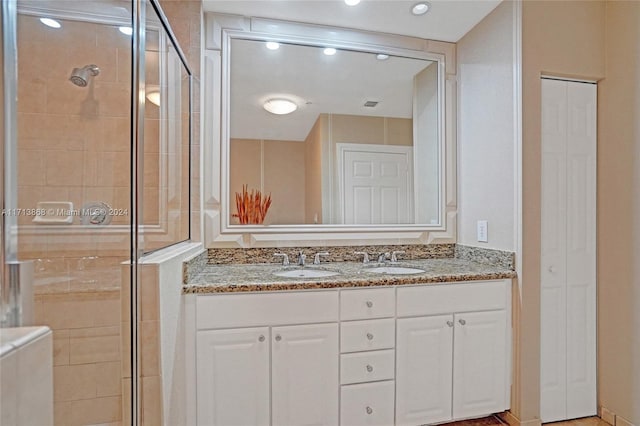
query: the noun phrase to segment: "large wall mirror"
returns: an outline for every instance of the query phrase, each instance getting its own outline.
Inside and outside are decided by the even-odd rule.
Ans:
[[[212,75],[213,88],[220,87],[220,129],[219,152],[220,164],[219,221],[219,240],[242,239],[241,235],[279,234],[293,240],[302,233],[366,233],[413,232],[412,237],[425,233],[446,231],[448,224],[447,165],[448,139],[446,133],[446,58],[442,51],[428,51],[426,40],[387,35],[390,43],[362,32],[298,24],[274,25],[272,21],[242,18],[230,28],[210,24],[215,16],[209,16],[208,47],[218,44],[220,75]],[[401,48],[406,41],[410,48]]]

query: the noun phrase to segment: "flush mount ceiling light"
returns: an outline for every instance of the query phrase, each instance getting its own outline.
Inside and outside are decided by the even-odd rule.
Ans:
[[[160,106],[160,92],[157,90],[150,90],[152,91],[147,91],[146,96],[147,100],[153,104],[157,106]]]
[[[417,3],[412,7],[411,12],[412,14],[418,16],[426,14],[430,8],[430,7],[429,3],[425,2],[420,2],[418,3]]]
[[[354,6],[360,3],[361,0],[344,0],[346,5],[350,6]]]
[[[45,25],[51,28],[61,28],[61,24],[57,21],[53,19],[49,18],[40,18],[40,22]]]
[[[379,60],[383,61],[388,59],[389,57],[389,55],[385,54],[378,54],[377,53],[376,58]]]
[[[279,43],[270,41],[271,42],[266,42],[266,48],[270,50],[275,50],[279,49],[280,45]]]
[[[131,36],[133,33],[133,31],[132,27],[126,26],[121,26],[118,28],[120,32],[126,35]]]
[[[328,47],[323,50],[323,53],[328,56],[332,56],[336,54],[336,52],[337,52],[335,48]]]
[[[281,115],[289,114],[293,112],[297,109],[297,105],[293,102],[286,99],[282,99],[274,98],[266,101],[263,106],[265,110],[269,112],[274,114]]]

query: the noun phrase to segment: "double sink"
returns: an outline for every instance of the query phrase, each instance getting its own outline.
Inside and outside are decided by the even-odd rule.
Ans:
[[[361,272],[377,274],[404,275],[416,274],[425,272],[425,270],[409,266],[402,265],[397,263],[396,253],[397,254],[402,252],[394,252],[390,263],[386,263],[384,258],[380,257],[378,262],[373,264],[375,266],[369,266],[368,256],[366,254]],[[321,278],[340,275],[340,272],[301,265],[294,269],[286,269],[272,273],[276,276],[288,278]],[[319,263],[319,255],[316,255],[314,262],[314,266]],[[288,258],[285,258],[285,264],[288,264]],[[300,256],[304,259],[304,255],[300,252]],[[320,255],[328,255],[328,253],[321,253]],[[276,256],[283,256],[281,253]],[[383,257],[385,254],[381,254]]]

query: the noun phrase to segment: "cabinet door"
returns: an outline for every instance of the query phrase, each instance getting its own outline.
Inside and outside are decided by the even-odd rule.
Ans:
[[[274,425],[282,426],[293,425],[301,426],[308,425],[321,425],[334,426],[338,424],[339,372],[338,325],[334,323],[279,327],[272,328],[272,420]]]
[[[198,426],[270,425],[269,398],[270,387],[269,378],[269,328],[257,328],[210,331],[201,331],[197,333],[197,422]]]
[[[453,382],[453,419],[468,418],[502,411],[507,408],[507,361],[506,357],[507,331],[506,310],[455,314]]]
[[[451,419],[452,413],[451,399],[452,391],[452,379],[453,315],[448,315],[402,319],[397,319],[396,414],[396,425],[414,425],[443,422]]]

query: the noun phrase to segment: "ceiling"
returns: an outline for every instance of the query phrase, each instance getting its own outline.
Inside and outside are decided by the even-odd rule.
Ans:
[[[234,39],[231,45],[231,87],[231,137],[239,139],[255,139],[304,141],[321,113],[402,118],[411,119],[413,115],[414,76],[435,62],[425,60],[391,56],[383,61],[376,59],[376,54],[341,50],[332,56],[323,55],[321,47],[284,44],[277,50],[269,50],[262,41]],[[263,103],[270,98],[286,98],[298,104],[298,110],[286,116],[274,115],[264,110]],[[364,107],[366,101],[380,102],[374,107]]]
[[[429,0],[431,7],[427,14],[420,16],[415,16],[410,13],[410,9],[419,0],[363,0],[357,6],[347,6],[343,0],[203,0],[203,7],[206,11],[302,22],[397,34],[442,41],[457,42],[499,4],[502,0]]]

